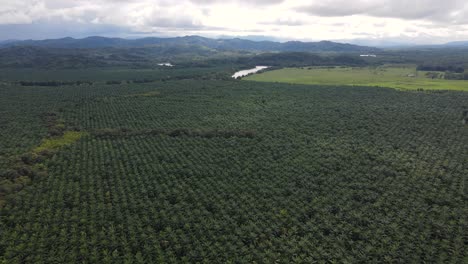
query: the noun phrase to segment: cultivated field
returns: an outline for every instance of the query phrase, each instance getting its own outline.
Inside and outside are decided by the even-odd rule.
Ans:
[[[50,86],[40,82],[23,85],[5,82],[0,91],[0,263],[326,263],[376,263],[380,262],[429,263],[461,263],[467,260],[467,216],[466,192],[468,127],[461,122],[468,98],[468,93],[455,91],[406,93],[391,89],[367,87],[329,87],[221,80],[168,80],[145,83],[104,81],[104,77],[95,76],[90,84]],[[110,81],[123,78],[109,75]]]
[[[301,84],[329,85],[338,86],[346,85],[349,86],[370,86],[387,87],[408,90],[455,90],[468,91],[468,81],[437,79],[432,79],[427,77],[425,71],[417,71],[415,66],[383,66],[379,67],[370,67],[354,68],[346,67],[324,68],[316,67],[288,68],[266,72],[249,76],[244,79],[249,80],[267,82],[279,82]]]

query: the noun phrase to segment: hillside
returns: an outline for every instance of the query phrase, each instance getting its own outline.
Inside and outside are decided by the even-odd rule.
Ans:
[[[70,37],[58,39],[36,40],[12,41],[4,43],[0,43],[0,47],[25,46],[74,49],[79,48],[113,48],[156,47],[164,45],[179,46],[199,46],[211,49],[222,50],[236,50],[264,52],[269,51],[279,51],[283,52],[287,51],[296,52],[374,52],[379,50],[376,48],[347,44],[337,43],[328,41],[314,42],[308,42],[292,41],[283,43],[270,41],[254,41],[236,38],[234,39],[213,39],[196,36],[190,36],[170,38],[161,38],[153,37],[137,39],[109,38],[96,36],[80,39],[75,39]]]
[[[177,46],[163,45],[157,47],[135,48],[92,48],[85,49],[69,48],[56,48],[33,46],[14,46],[0,49],[0,68],[15,68],[19,67],[46,68],[72,68],[95,67],[122,66],[128,66],[137,67],[146,66],[151,67],[165,61],[189,60],[196,61],[202,58],[215,58],[227,55],[242,55],[234,52],[226,53],[195,45]]]

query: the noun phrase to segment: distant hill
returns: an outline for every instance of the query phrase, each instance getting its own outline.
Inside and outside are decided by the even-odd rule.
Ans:
[[[455,47],[468,47],[468,41],[457,41],[455,42],[451,42],[444,44],[444,46]]]
[[[196,60],[209,58],[216,58],[216,56],[224,56],[224,53],[211,49],[199,46],[191,45],[184,46],[180,45],[163,45],[155,47],[135,48],[88,48],[52,48],[45,46],[23,46],[19,45],[0,48],[0,68],[11,67],[68,68],[93,67],[116,66],[153,66],[166,61],[175,61],[191,59]],[[240,53],[229,52],[229,55],[236,56],[243,55]]]
[[[19,40],[9,39],[11,40],[6,40],[0,41],[0,48],[2,45],[6,45],[14,42],[19,42]]]
[[[450,49],[463,50],[468,49],[468,41],[457,41],[453,42],[450,42],[442,44],[422,45],[418,45],[407,47],[407,49],[412,50],[424,50],[431,49],[429,50],[440,49]]]
[[[377,48],[347,44],[337,43],[329,41],[309,42],[292,41],[283,43],[271,41],[255,41],[236,38],[232,39],[213,39],[196,36],[190,36],[170,38],[162,38],[152,37],[137,39],[128,39],[100,37],[97,36],[80,39],[75,39],[70,37],[58,39],[36,40],[11,41],[4,43],[0,43],[0,47],[8,47],[23,46],[51,48],[76,49],[116,48],[158,47],[159,46],[198,46],[223,51],[233,50],[238,51],[263,52],[377,52]]]

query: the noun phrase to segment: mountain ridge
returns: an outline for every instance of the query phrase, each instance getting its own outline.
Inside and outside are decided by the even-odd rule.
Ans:
[[[112,38],[97,36],[92,36],[79,39],[68,37],[57,39],[33,40],[12,41],[5,43],[0,43],[0,48],[22,46],[73,49],[120,48],[155,47],[165,45],[195,45],[223,51],[230,50],[257,52],[270,52],[274,51],[279,52],[378,52],[379,48],[333,42],[331,41],[308,42],[294,41],[283,42],[267,41],[255,41],[238,38],[228,39],[214,39],[197,36],[189,36],[166,38],[150,37],[135,39]]]

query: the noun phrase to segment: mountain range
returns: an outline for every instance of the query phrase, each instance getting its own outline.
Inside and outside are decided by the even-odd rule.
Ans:
[[[380,50],[376,48],[349,44],[338,43],[329,41],[311,42],[289,41],[289,42],[259,41],[246,40],[238,38],[230,39],[214,39],[197,36],[191,36],[168,38],[162,38],[152,37],[136,39],[111,38],[95,36],[81,39],[77,39],[69,37],[58,39],[12,41],[0,42],[0,48],[10,47],[27,46],[49,48],[76,49],[116,48],[135,48],[169,46],[184,46],[186,47],[195,46],[222,51],[227,51],[231,50],[238,51],[261,52],[376,52]]]

